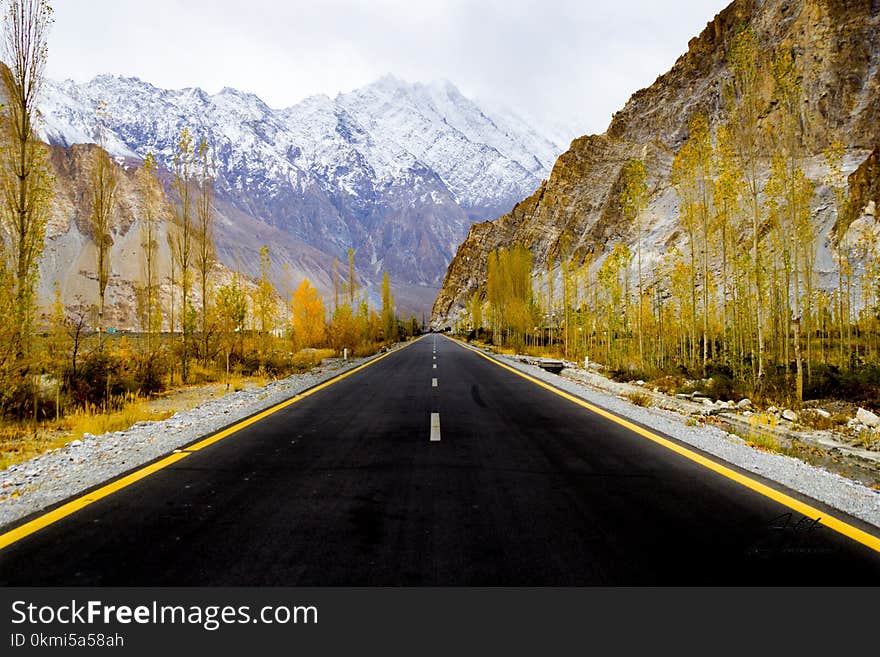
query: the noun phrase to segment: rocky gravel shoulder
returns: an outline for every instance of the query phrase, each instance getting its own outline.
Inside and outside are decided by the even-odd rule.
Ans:
[[[341,359],[325,359],[321,365],[306,373],[293,375],[262,386],[230,393],[160,421],[140,422],[126,430],[97,436],[88,434],[63,446],[0,472],[0,528],[120,475],[280,402],[370,360],[349,358],[346,362]]]
[[[664,396],[669,403],[663,407],[653,406],[638,406],[624,397],[635,386],[616,382],[601,377],[601,382],[593,380],[597,374],[577,370],[577,380],[571,376],[571,370],[563,370],[563,376],[551,373],[518,357],[501,356],[485,352],[509,365],[605,409],[638,422],[719,458],[849,514],[880,528],[880,491],[792,456],[760,450],[746,443],[744,439],[717,426],[695,422],[689,414],[692,410],[688,402]]]

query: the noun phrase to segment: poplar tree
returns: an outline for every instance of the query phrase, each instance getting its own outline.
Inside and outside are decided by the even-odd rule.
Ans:
[[[726,91],[730,116],[728,124],[733,149],[736,153],[745,186],[751,224],[751,263],[752,267],[751,296],[754,301],[755,319],[754,323],[756,336],[754,350],[756,366],[754,373],[756,386],[759,390],[763,387],[765,350],[764,337],[764,307],[761,253],[759,243],[763,214],[760,200],[761,179],[760,121],[764,106],[761,88],[762,80],[760,71],[764,64],[753,28],[745,27],[736,37],[728,58],[732,76]]]
[[[276,304],[277,294],[270,278],[271,268],[271,255],[267,245],[263,245],[260,250],[260,277],[254,292],[254,300],[255,318],[260,336],[260,353],[264,356],[267,351],[267,344],[268,336],[275,327],[277,316],[277,309]]]
[[[492,317],[493,331],[493,340],[500,344],[505,338],[518,348],[522,346],[526,335],[533,320],[532,314],[533,296],[531,285],[532,253],[522,245],[516,244],[509,249],[499,249],[489,254],[487,264],[487,295]]]
[[[383,278],[381,290],[382,298],[382,309],[381,314],[384,337],[386,341],[394,341],[397,337],[396,332],[397,327],[395,315],[393,298],[390,291],[389,274],[385,272]]]
[[[847,220],[845,213],[848,203],[848,188],[846,178],[843,171],[843,160],[845,153],[845,145],[838,140],[834,140],[825,151],[824,155],[828,171],[825,181],[833,190],[836,219],[834,227],[834,255],[837,266],[838,282],[838,287],[836,291],[837,305],[835,313],[837,319],[838,341],[838,363],[842,368],[846,362],[844,355],[844,335],[848,330],[850,313],[845,295],[845,275],[848,269],[843,237],[848,227]]]
[[[143,200],[143,215],[141,225],[141,251],[142,281],[138,296],[139,310],[141,330],[146,334],[146,353],[153,354],[156,347],[156,336],[161,329],[162,317],[161,305],[159,301],[158,266],[158,233],[165,197],[157,176],[157,161],[151,152],[146,156],[138,173],[138,178]]]
[[[318,347],[323,343],[325,335],[325,312],[323,298],[318,295],[318,291],[312,286],[308,279],[304,279],[296,291],[291,293],[291,308],[292,326],[295,344],[299,347]]]
[[[468,301],[468,312],[472,326],[474,331],[478,333],[482,327],[483,323],[482,302],[479,293],[474,291]]]
[[[742,232],[739,220],[741,213],[741,190],[743,186],[742,175],[738,167],[729,129],[725,124],[717,129],[715,144],[713,206],[717,233],[720,239],[721,251],[721,272],[722,286],[721,293],[723,337],[721,350],[727,355],[731,345],[736,348],[737,336],[749,315],[748,310],[738,314],[736,304],[731,302],[736,295],[737,286],[744,276],[740,266],[745,264],[747,254],[741,253],[739,236]],[[736,351],[734,357],[730,361],[738,367],[743,355],[742,351]]]
[[[788,368],[789,323],[793,325],[794,333],[792,337],[796,366],[795,403],[799,406],[803,399],[804,372],[801,345],[802,323],[808,336],[813,332],[811,319],[817,230],[811,218],[810,205],[815,186],[806,176],[801,165],[803,146],[804,118],[802,114],[802,93],[800,80],[792,52],[785,48],[774,58],[772,68],[780,114],[777,148],[773,158],[767,195],[778,231],[778,246],[783,256],[784,290],[786,315],[781,318],[780,325],[784,331],[784,360]],[[807,367],[811,356],[808,338],[807,347]]]
[[[2,168],[2,225],[7,253],[2,257],[4,272],[8,265],[9,273],[4,274],[11,298],[12,329],[9,343],[11,352],[18,361],[29,353],[34,318],[38,260],[42,252],[53,184],[46,162],[45,148],[38,139],[35,132],[38,102],[43,83],[48,50],[48,33],[53,20],[53,10],[48,0],[4,0],[3,7],[2,57],[7,66],[0,67],[7,103],[2,119],[3,138],[0,142],[0,164]]]
[[[214,166],[207,141],[204,137],[199,144],[197,157],[198,161],[196,216],[194,236],[195,246],[195,263],[199,281],[202,308],[201,317],[202,349],[202,359],[206,364],[209,358],[210,316],[211,309],[210,288],[210,274],[216,262],[216,254],[214,244],[214,211],[212,203],[213,192]]]
[[[180,322],[182,337],[181,360],[181,376],[184,383],[188,380],[189,371],[190,339],[193,329],[191,306],[192,273],[194,250],[195,221],[193,215],[193,199],[192,180],[194,160],[193,142],[188,129],[184,128],[181,134],[173,160],[174,175],[172,187],[177,199],[174,205],[175,228],[171,234],[173,242],[172,255],[175,261],[177,278],[181,296]]]
[[[96,270],[98,286],[98,304],[97,308],[99,341],[99,345],[103,345],[104,322],[106,294],[111,269],[110,252],[113,243],[112,232],[114,228],[119,178],[118,170],[106,149],[106,123],[108,114],[105,102],[99,102],[96,109],[97,119],[97,147],[93,151],[90,185],[90,202],[89,229],[96,248]]]
[[[635,227],[636,239],[637,269],[637,325],[640,368],[645,364],[644,348],[643,303],[644,297],[642,263],[642,214],[647,206],[647,175],[644,162],[639,159],[630,159],[624,167],[623,172],[623,190],[621,196],[621,203],[624,216]]]
[[[217,293],[217,316],[219,324],[219,331],[225,356],[225,379],[227,391],[229,387],[230,363],[231,355],[235,349],[236,343],[238,341],[241,356],[241,344],[244,335],[248,310],[247,297],[241,284],[239,272],[234,272],[232,279],[229,283],[218,288]]]
[[[696,312],[697,304],[698,270],[701,274],[702,292],[702,371],[705,376],[708,357],[709,329],[709,289],[708,252],[710,217],[710,200],[712,155],[710,134],[705,116],[697,115],[689,122],[689,135],[673,162],[672,180],[680,199],[680,218],[686,229],[689,244],[692,306]],[[694,345],[692,345],[692,362],[696,362]],[[697,335],[695,315],[692,333]]]
[[[348,296],[348,304],[353,313],[355,309],[355,301],[359,287],[356,281],[356,275],[354,254],[354,250],[350,248],[348,251],[348,282],[346,287]]]

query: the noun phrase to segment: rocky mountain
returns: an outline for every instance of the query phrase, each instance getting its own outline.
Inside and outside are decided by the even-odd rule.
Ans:
[[[284,278],[307,275],[327,294],[331,289],[330,271],[334,257],[344,263],[349,247],[355,251],[357,269],[367,289],[374,289],[383,272],[389,271],[401,309],[417,313],[428,310],[450,259],[473,221],[500,216],[548,176],[551,165],[563,147],[540,134],[534,127],[514,115],[484,110],[448,82],[412,84],[387,76],[364,88],[332,98],[317,95],[282,111],[270,108],[256,96],[227,88],[212,96],[199,89],[163,90],[138,79],[102,75],[85,84],[48,82],[41,105],[43,139],[60,146],[96,141],[96,103],[105,102],[109,118],[105,146],[115,156],[138,159],[153,151],[162,166],[170,170],[181,131],[187,126],[196,139],[206,138],[213,150],[217,168],[218,250],[222,261],[255,275],[261,245],[270,244],[278,287]]]
[[[45,310],[53,298],[56,284],[64,303],[72,313],[86,312],[97,303],[96,247],[89,224],[89,182],[98,147],[92,144],[76,144],[67,147],[55,145],[48,147],[48,165],[54,181],[54,196],[46,232],[45,246],[40,264],[38,296]],[[109,327],[138,328],[136,287],[143,279],[143,219],[147,193],[157,198],[163,194],[162,190],[147,188],[147,184],[140,174],[140,160],[116,156],[113,163],[118,169],[116,220],[110,250],[110,277],[108,282],[106,319]],[[167,238],[170,217],[164,213],[156,217],[157,268],[160,300],[165,311],[164,328],[169,329],[167,310],[170,306],[172,287],[170,278],[171,256]],[[317,266],[326,262],[307,253],[301,260],[306,268],[301,274],[312,276],[321,273]],[[218,262],[212,273],[213,282],[223,285],[231,280],[232,271]],[[220,207],[220,216],[227,220],[230,215],[228,209]],[[198,294],[194,294],[194,303],[199,304]],[[245,288],[253,284],[244,279]],[[268,240],[271,235],[260,235]]]
[[[726,103],[723,90],[729,77],[728,54],[737,32],[750,25],[763,52],[772,53],[788,49],[794,54],[803,91],[805,124],[805,172],[818,185],[812,213],[820,228],[818,267],[827,272],[832,268],[836,218],[829,188],[823,182],[826,171],[821,153],[836,138],[846,146],[844,170],[851,174],[852,216],[839,229],[857,225],[877,231],[875,216],[878,168],[875,148],[880,144],[880,2],[875,0],[736,0],[716,16],[699,36],[690,41],[687,52],[651,86],[635,93],[603,134],[580,137],[555,163],[550,178],[499,220],[474,225],[452,261],[432,313],[436,327],[448,326],[462,313],[466,299],[486,283],[486,257],[492,250],[519,242],[532,250],[536,270],[545,271],[548,260],[573,257],[582,263],[586,254],[593,254],[593,267],[599,267],[604,257],[620,240],[634,246],[634,232],[623,218],[619,202],[624,164],[631,158],[642,157],[648,170],[650,202],[644,215],[643,256],[649,262],[682,241],[677,198],[670,181],[672,160],[686,139],[689,120],[698,112],[707,116],[714,127],[724,120]],[[761,124],[766,132],[775,122],[777,110],[769,93]]]

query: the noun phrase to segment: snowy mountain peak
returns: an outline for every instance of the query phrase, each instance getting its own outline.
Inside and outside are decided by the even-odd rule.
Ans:
[[[50,142],[66,145],[95,141],[96,103],[105,101],[109,115],[106,146],[115,156],[142,157],[151,152],[169,169],[182,128],[188,127],[196,140],[206,138],[216,155],[218,195],[236,211],[275,228],[333,257],[344,257],[348,248],[356,249],[359,269],[377,275],[381,267],[408,284],[436,286],[471,221],[491,219],[507,211],[545,179],[562,147],[513,115],[498,115],[465,96],[448,80],[414,84],[389,74],[362,88],[335,96],[316,95],[280,111],[269,107],[256,95],[227,87],[212,95],[197,87],[174,90],[161,89],[134,77],[101,75],[82,85],[71,81],[46,83],[41,107],[43,137]]]

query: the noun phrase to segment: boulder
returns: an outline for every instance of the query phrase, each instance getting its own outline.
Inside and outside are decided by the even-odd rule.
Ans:
[[[782,418],[788,421],[793,423],[798,421],[798,416],[796,412],[790,409],[784,409],[781,414]]]
[[[813,411],[819,416],[823,418],[828,419],[831,417],[831,413],[826,410],[818,408]]]
[[[857,412],[856,419],[862,424],[869,427],[876,427],[880,426],[880,417],[874,413],[860,407]]]
[[[737,403],[737,407],[741,410],[747,410],[752,408],[752,404],[751,400],[747,398],[744,398]]]

